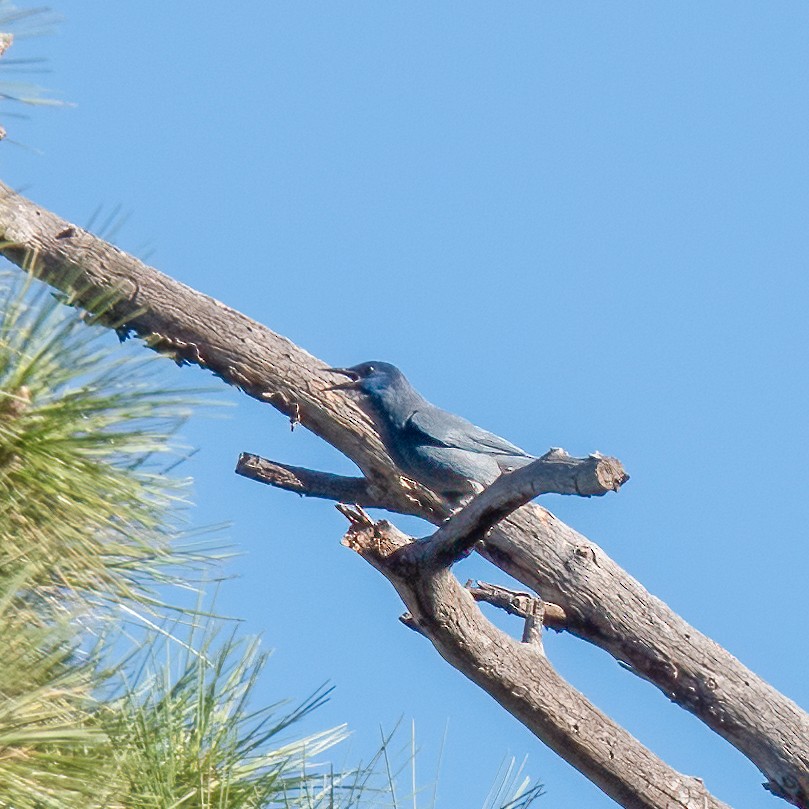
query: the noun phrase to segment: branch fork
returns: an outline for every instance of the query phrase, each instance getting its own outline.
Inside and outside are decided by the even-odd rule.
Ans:
[[[359,506],[337,505],[351,525],[342,541],[384,575],[396,589],[408,611],[399,620],[427,638],[449,663],[487,692],[542,741],[588,775],[601,789],[624,805],[646,809],[665,807],[728,809],[697,781],[674,771],[589,702],[557,673],[544,654],[541,633],[543,625],[562,626],[566,617],[563,609],[528,593],[481,583],[464,589],[450,570],[453,563],[477,543],[493,526],[538,493],[584,491],[597,494],[591,481],[600,479],[602,492],[615,489],[627,478],[619,462],[597,456],[576,460],[556,451],[511,474],[502,476],[446,521],[431,537],[422,540],[407,536],[386,520],[376,522]],[[524,618],[522,642],[499,630],[483,616],[475,601],[488,601]]]
[[[595,453],[585,458],[573,458],[563,450],[554,448],[531,464],[501,477],[457,511],[429,538],[418,540],[406,536],[386,521],[374,522],[362,506],[339,503],[336,507],[349,521],[350,527],[342,543],[357,552],[390,579],[417,579],[451,567],[457,561],[465,557],[495,524],[539,494],[548,493],[590,495],[616,491],[629,478],[618,460]],[[531,594],[483,583],[473,588],[468,581],[467,588],[476,601],[486,601],[524,619],[523,643],[535,643],[542,650],[541,630],[546,621],[557,628],[563,628],[565,617],[564,610]],[[329,486],[331,492],[366,493],[366,488],[353,479],[296,469],[292,483],[299,490],[314,483],[321,494]],[[291,468],[242,455],[240,464],[264,482],[290,489]],[[419,630],[418,620],[410,612],[399,619],[410,628]]]

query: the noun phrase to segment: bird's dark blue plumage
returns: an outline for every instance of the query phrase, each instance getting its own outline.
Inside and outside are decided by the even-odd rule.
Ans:
[[[407,476],[450,499],[466,498],[493,482],[501,473],[529,463],[535,458],[504,439],[430,403],[413,388],[399,369],[389,363],[374,361],[342,369],[329,369],[349,377],[348,382],[332,386],[336,389],[354,389],[365,395],[365,400],[378,421],[384,444],[392,458]]]

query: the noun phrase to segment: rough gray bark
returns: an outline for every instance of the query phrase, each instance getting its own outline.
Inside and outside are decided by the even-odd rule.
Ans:
[[[446,504],[422,488],[402,479],[387,456],[369,418],[347,396],[327,391],[326,365],[282,337],[228,307],[173,280],[32,203],[0,183],[0,251],[13,262],[33,269],[43,280],[62,290],[78,289],[75,302],[88,306],[115,290],[118,299],[107,315],[110,324],[139,335],[154,349],[207,368],[256,398],[267,402],[316,433],[357,463],[365,478],[359,479],[357,492],[367,492],[369,504],[420,516],[437,523],[447,514]],[[770,790],[800,807],[809,807],[809,715],[750,671],[725,650],[695,630],[614,563],[601,549],[539,506],[530,503],[490,531],[481,552],[502,569],[565,610],[570,631],[606,650],[732,743],[766,774]],[[329,475],[274,465],[285,474],[283,488],[302,486],[302,472],[318,483],[308,493],[329,498]],[[340,500],[339,485],[332,494]]]
[[[344,541],[390,580],[410,612],[409,619],[433,644],[442,657],[489,694],[547,744],[621,805],[638,809],[659,809],[663,807],[688,807],[692,809],[716,809],[727,806],[710,795],[701,780],[677,773],[591,704],[555,671],[537,642],[519,642],[492,625],[479,611],[471,594],[461,586],[449,570],[445,554],[433,544],[445,542],[437,533],[425,543],[406,536],[385,521],[373,523],[362,513],[343,510],[353,521]],[[475,534],[469,536],[466,545],[473,543]]]

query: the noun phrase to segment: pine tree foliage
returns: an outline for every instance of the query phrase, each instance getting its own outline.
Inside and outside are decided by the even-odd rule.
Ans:
[[[344,727],[300,738],[290,737],[289,728],[321,704],[326,692],[319,691],[295,709],[284,713],[278,705],[253,710],[249,700],[266,661],[255,639],[238,639],[232,634],[219,644],[209,625],[198,641],[189,643],[174,668],[172,664],[177,648],[169,641],[152,649],[149,675],[123,697],[112,717],[119,723],[114,732],[120,774],[126,785],[127,809],[154,809],[174,805],[197,809],[220,807],[240,807],[258,809],[292,800],[310,776],[305,773],[308,765],[347,734]]]
[[[157,464],[177,449],[172,437],[188,413],[191,393],[160,388],[154,368],[156,358],[138,359],[112,350],[109,332],[89,323],[42,290],[35,294],[8,282],[0,296],[0,533],[6,538],[0,547],[0,569],[10,571],[23,563],[41,590],[73,597],[151,602],[157,585],[170,579],[170,568],[202,562],[204,555],[178,542],[177,506],[183,502],[185,483],[161,473]]]
[[[70,621],[78,616],[38,594],[34,581],[24,568],[13,575],[0,574],[0,767],[0,806],[18,809],[40,809],[86,805],[105,769],[108,736],[91,720],[97,704],[94,695],[99,679],[99,672],[93,660],[78,649],[75,626]]]

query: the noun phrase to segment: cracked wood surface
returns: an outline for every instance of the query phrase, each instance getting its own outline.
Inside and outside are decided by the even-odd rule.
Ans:
[[[107,317],[142,337],[151,348],[173,355],[177,361],[198,364],[306,426],[353,460],[367,477],[368,495],[394,512],[417,513],[437,524],[447,513],[445,503],[417,485],[403,486],[368,417],[350,398],[327,390],[326,365],[285,338],[227,306],[176,281],[49,212],[0,184],[0,249],[13,263],[33,269],[43,280],[64,291],[78,286],[77,303],[86,305],[114,289],[119,298]],[[607,557],[601,549],[538,505],[528,504],[491,531],[481,553],[506,572],[565,610],[571,632],[609,652],[732,743],[766,775],[770,790],[800,807],[809,807],[809,717],[796,704],[764,682],[720,646],[698,632]]]

